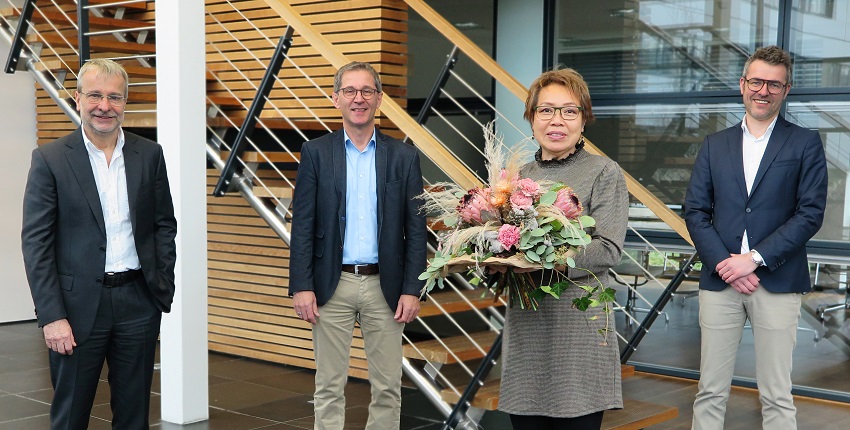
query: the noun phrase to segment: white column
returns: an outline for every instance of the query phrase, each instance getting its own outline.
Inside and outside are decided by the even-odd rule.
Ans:
[[[178,224],[177,247],[176,292],[171,313],[164,316],[161,333],[161,398],[162,420],[179,424],[185,424],[209,419],[207,320],[207,263],[205,125],[205,33],[204,0],[156,0],[157,76],[157,137],[164,149]]]
[[[526,87],[542,72],[543,54],[544,0],[499,0],[497,9],[496,60],[503,68]],[[524,99],[520,100],[498,83],[496,89],[496,108],[529,136],[531,132],[529,124],[523,119]],[[498,131],[504,135],[504,142],[509,146],[519,142],[523,136],[511,126],[497,121]]]

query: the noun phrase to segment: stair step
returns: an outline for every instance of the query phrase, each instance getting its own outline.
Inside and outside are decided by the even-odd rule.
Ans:
[[[450,364],[457,363],[458,359],[464,361],[483,358],[496,338],[499,333],[492,331],[484,331],[469,334],[475,343],[471,341],[464,335],[443,338],[441,343],[437,340],[433,340],[417,342],[413,345],[409,344],[405,344],[403,348],[403,356],[409,358],[423,360],[433,363]],[[448,352],[453,351],[457,358]],[[485,351],[483,353],[476,345]]]
[[[99,5],[106,5],[118,3],[123,3],[110,7],[116,9],[123,8],[140,11],[144,11],[148,9],[147,1],[140,1],[130,2],[124,3],[117,0],[89,0],[88,2],[90,6]]]
[[[103,52],[111,52],[135,54],[156,54],[156,47],[155,43],[147,43],[123,42],[116,40],[111,40],[95,38],[90,38],[89,43],[91,49]],[[54,47],[54,49],[60,49],[67,46],[67,41],[57,34],[44,33],[39,35],[27,35],[27,42],[32,43],[37,43],[43,41]],[[77,38],[74,34],[73,39],[67,39],[75,43]],[[66,38],[71,37],[69,33]]]
[[[253,163],[265,163],[269,162],[274,163],[279,163],[296,162],[300,157],[300,152],[292,152],[292,154],[281,151],[264,151],[262,155],[258,152],[254,151],[244,151],[240,157],[243,161]],[[230,151],[221,151],[221,158],[226,159],[229,157]]]
[[[501,307],[505,305],[500,300],[494,301],[494,296],[490,291],[482,289],[475,289],[473,290],[464,290],[459,293],[452,291],[444,291],[436,290],[430,294],[428,300],[422,303],[420,308],[419,317],[425,317],[439,315],[443,313],[437,305],[438,303],[446,313],[453,313],[471,310],[472,308],[481,309],[489,307]]]

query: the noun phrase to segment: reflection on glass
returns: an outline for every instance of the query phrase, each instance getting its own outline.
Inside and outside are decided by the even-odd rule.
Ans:
[[[620,107],[595,107],[596,123],[586,128],[585,135],[607,155],[619,163],[624,169],[665,203],[673,207],[681,207],[695,158],[705,135],[727,128],[741,121],[744,112],[743,105],[738,103],[727,104],[647,105]]]
[[[850,16],[850,3],[824,0],[794,0],[792,4],[793,12],[790,33],[790,50],[795,64],[793,85],[800,88],[844,87],[850,86],[850,35],[846,30],[846,25]]]
[[[621,93],[687,92],[709,90],[736,90],[746,57],[758,47],[777,43],[778,8],[775,1],[757,2],[738,0],[705,1],[701,0],[672,1],[644,1],[606,2],[567,1],[557,2],[555,62],[578,70],[588,83],[592,94]]]
[[[824,143],[827,162],[829,182],[829,190],[825,217],[823,226],[814,239],[836,241],[847,241],[850,237],[850,214],[847,203],[850,202],[850,187],[848,187],[848,171],[850,171],[850,102],[812,102],[808,103],[792,102],[788,105],[787,119],[804,127],[818,130]]]

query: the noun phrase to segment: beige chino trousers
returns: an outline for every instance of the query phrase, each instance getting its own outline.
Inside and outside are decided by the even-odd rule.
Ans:
[[[771,430],[796,430],[796,410],[791,393],[792,354],[796,343],[797,326],[800,315],[801,295],[793,293],[770,293],[761,286],[751,295],[742,294],[730,287],[720,291],[699,290],[699,318],[702,338],[701,349],[700,379],[693,414],[693,430],[723,430],[727,401],[728,401],[738,348],[741,341],[744,324],[749,318],[753,332],[756,366],[756,379],[762,406],[763,428]]]
[[[313,342],[316,361],[315,420],[314,430],[343,430],[345,418],[345,404],[344,389],[347,379],[355,319],[359,322],[364,341],[368,367],[368,376],[371,387],[371,400],[366,430],[398,430],[400,425],[402,358],[401,336],[405,324],[394,321],[394,314],[386,302],[380,287],[380,275],[358,275],[342,272],[340,282],[333,296],[324,306],[320,307],[318,323],[313,327]]]

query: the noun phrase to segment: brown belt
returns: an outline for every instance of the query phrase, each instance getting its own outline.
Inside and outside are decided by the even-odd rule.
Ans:
[[[374,275],[379,273],[379,264],[362,264],[358,265],[344,264],[342,266],[342,271],[358,275]]]
[[[114,287],[123,285],[128,283],[139,277],[143,272],[139,269],[134,270],[130,270],[123,272],[109,272],[104,274],[103,285],[107,287]]]

